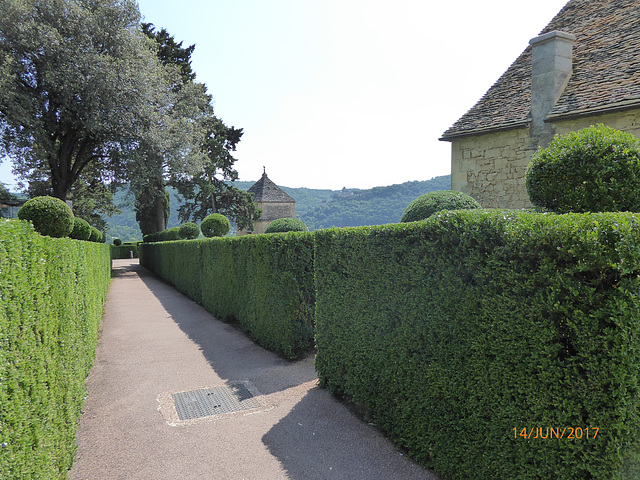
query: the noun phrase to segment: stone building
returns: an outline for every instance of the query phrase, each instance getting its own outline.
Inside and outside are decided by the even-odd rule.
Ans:
[[[253,193],[254,197],[254,201],[262,211],[261,218],[254,222],[253,231],[239,230],[237,236],[252,234],[260,234],[264,233],[269,224],[275,220],[281,218],[295,218],[295,200],[268,178],[265,170],[260,180],[248,189],[248,192]]]
[[[449,129],[444,133],[441,139],[452,143],[452,189],[467,193],[476,199],[486,208],[525,208],[531,206],[525,187],[525,170],[533,154],[541,147],[546,147],[556,134],[563,134],[597,124],[604,124],[640,137],[640,0],[570,0],[550,23],[477,103]]]

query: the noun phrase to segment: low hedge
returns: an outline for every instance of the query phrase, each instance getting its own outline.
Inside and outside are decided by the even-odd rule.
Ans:
[[[229,322],[237,321],[248,335],[261,345],[287,358],[298,358],[314,346],[313,312],[315,297],[313,278],[313,236],[309,233],[293,232],[284,234],[256,235],[237,238],[218,238],[162,243],[145,243],[140,245],[141,264],[203,306],[221,320]]]
[[[120,245],[111,245],[111,258],[115,259],[138,258],[138,248],[137,243],[124,243]]]
[[[495,211],[439,212],[425,222],[372,227],[322,230],[315,232],[317,354],[316,365],[321,385],[363,407],[378,426],[422,465],[432,468],[445,479],[637,479],[640,468],[640,216],[632,214],[551,215]]]
[[[74,459],[76,427],[85,394],[84,382],[94,359],[98,328],[110,278],[110,260],[108,246],[65,238],[49,238],[37,234],[30,223],[21,221],[0,221],[0,476],[4,479],[65,479]]]

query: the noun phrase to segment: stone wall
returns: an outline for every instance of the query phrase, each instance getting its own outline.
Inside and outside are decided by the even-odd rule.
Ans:
[[[295,218],[295,203],[283,203],[257,202],[257,207],[263,211],[260,220],[254,222],[253,234],[260,234],[264,233],[269,224],[273,221],[279,218]],[[243,231],[239,231],[237,235],[239,236],[247,234],[249,232]]]
[[[452,140],[452,172],[451,176],[452,190],[460,191],[473,197],[485,208],[526,208],[530,205],[524,182],[524,174],[533,152],[530,147],[530,140],[528,129],[518,129]]]
[[[452,172],[451,176],[452,190],[460,191],[471,195],[485,208],[501,208],[516,209],[527,208],[531,206],[525,187],[525,170],[532,156],[538,149],[538,142],[530,137],[528,127],[456,139],[452,140]],[[632,134],[640,138],[640,109],[636,109],[603,115],[556,121],[553,125],[556,134],[564,134],[601,123]]]

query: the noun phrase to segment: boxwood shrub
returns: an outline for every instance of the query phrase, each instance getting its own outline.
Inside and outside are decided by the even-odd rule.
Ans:
[[[424,222],[372,227],[320,230],[315,233],[316,317],[317,369],[321,385],[366,409],[375,423],[421,464],[434,469],[445,479],[637,479],[640,468],[640,215],[629,214],[552,215],[481,210],[437,213]]]
[[[65,238],[51,238],[38,235],[27,221],[0,221],[0,478],[8,480],[37,479],[65,479],[74,459],[76,427],[85,394],[84,382],[94,359],[98,328],[110,279],[110,259],[108,246]]]
[[[527,192],[531,201],[534,206],[558,213],[621,211],[640,212],[640,140],[634,136],[603,125],[597,125],[561,136],[556,136],[547,148],[539,150],[533,157],[526,171],[525,178]]]
[[[423,220],[429,217],[436,212],[444,210],[471,209],[478,209],[482,207],[477,201],[470,196],[461,192],[455,191],[433,191],[420,196],[410,203],[401,217],[401,222],[410,222]]]
[[[187,222],[179,227],[179,235],[181,239],[195,239],[199,237],[200,231],[200,227],[196,223],[192,222]]]
[[[282,233],[292,231],[300,231],[304,232],[308,231],[308,229],[304,222],[301,220],[293,218],[281,218],[275,220],[268,225],[264,233]]]
[[[235,238],[220,238],[162,243],[146,243],[140,245],[141,264],[197,302],[223,321],[238,322],[245,332],[259,344],[287,358],[297,358],[304,354],[313,346],[314,330],[314,310],[315,294],[313,280],[313,238],[310,233],[292,232],[287,234],[257,235]]]
[[[70,207],[64,202],[58,198],[47,196],[43,196],[30,199],[22,206],[18,212],[18,218],[22,220],[27,220],[32,222],[36,231],[41,234],[52,237],[67,237],[72,231],[74,227],[74,216]]]
[[[74,239],[86,241],[90,240],[91,234],[91,227],[87,221],[83,219],[78,217],[74,217],[74,225],[69,237]]]
[[[201,223],[201,228],[203,235],[209,238],[216,237],[223,237],[229,232],[230,228],[230,223],[227,217],[217,213],[214,213],[207,216]]]

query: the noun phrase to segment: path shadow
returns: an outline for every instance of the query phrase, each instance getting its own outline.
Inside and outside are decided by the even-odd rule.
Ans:
[[[157,277],[151,272],[137,263],[114,262],[113,277],[137,275],[158,300],[180,329],[197,345],[208,362],[220,377],[230,380],[249,380],[261,393],[266,395],[292,388],[317,378],[313,363],[314,357],[313,353],[298,361],[286,360],[256,344],[239,329],[232,325],[220,321],[195,302],[191,300]]]
[[[272,455],[276,457],[287,471],[289,480],[365,479],[370,480],[402,479],[407,480],[439,480],[436,475],[418,465],[397,451],[391,442],[387,439],[374,427],[361,420],[335,399],[325,390],[317,387],[310,390],[288,415],[275,425],[261,439]],[[365,444],[364,438],[369,439]]]

